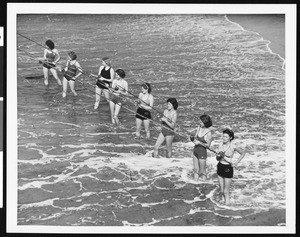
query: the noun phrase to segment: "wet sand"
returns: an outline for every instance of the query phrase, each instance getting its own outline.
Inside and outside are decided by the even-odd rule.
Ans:
[[[285,16],[281,14],[276,15],[274,14],[270,15],[266,14],[254,14],[248,15],[250,14],[235,14],[233,15],[229,14],[227,16],[229,20],[237,23],[242,26],[246,30],[253,31],[258,33],[262,36],[264,40],[267,40],[271,42],[269,45],[270,49],[275,53],[280,55],[283,58],[285,58]]]

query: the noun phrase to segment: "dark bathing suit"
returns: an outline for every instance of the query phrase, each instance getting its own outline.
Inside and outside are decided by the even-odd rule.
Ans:
[[[139,120],[144,120],[151,119],[151,115],[150,111],[140,107],[139,106],[136,112],[136,118],[141,119]]]
[[[43,67],[47,67],[45,68],[50,69],[56,66],[55,65],[53,62],[55,59],[55,53],[51,52],[52,53],[47,52],[46,55],[46,62],[44,62],[42,63]]]
[[[207,157],[207,152],[206,148],[199,144],[200,145],[195,145],[193,153],[196,158],[199,159],[206,159]],[[207,143],[204,138],[205,134],[201,137],[198,136],[198,133],[196,139],[197,139],[201,142],[206,144]]]
[[[229,164],[224,164],[220,162],[219,162],[217,166],[217,174],[222,177],[225,178],[232,178],[233,176],[233,167],[228,163]]]
[[[163,125],[161,129],[161,131],[164,137],[169,136],[174,136],[175,134],[174,129],[169,126],[164,122],[162,122],[162,126]]]
[[[220,177],[227,178],[232,178],[233,176],[233,168],[231,164],[227,162],[229,164],[224,164],[220,162],[218,162],[217,167],[217,173]],[[229,146],[224,152],[224,153],[231,147]]]
[[[136,118],[141,119],[139,120],[144,120],[151,119],[151,113],[150,111],[140,107],[139,106],[136,112]],[[144,102],[149,105],[150,103],[150,98],[149,100],[150,94],[147,99]]]
[[[75,64],[70,64],[69,62],[68,69],[64,74],[64,76],[68,81],[71,80],[76,81],[72,78],[76,75],[77,69],[77,68]]]
[[[111,79],[110,71],[111,67],[107,70],[105,70],[105,67],[101,70],[100,75],[100,76],[106,79]],[[98,79],[96,84],[99,88],[104,89],[108,89],[108,87],[109,87],[111,83],[99,80]]]

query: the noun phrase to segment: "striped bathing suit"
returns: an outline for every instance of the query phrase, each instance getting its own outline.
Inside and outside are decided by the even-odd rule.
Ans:
[[[68,63],[68,70],[64,73],[64,77],[69,81],[70,80],[76,81],[72,78],[76,75],[77,69],[77,68],[75,64],[76,63],[72,64]]]

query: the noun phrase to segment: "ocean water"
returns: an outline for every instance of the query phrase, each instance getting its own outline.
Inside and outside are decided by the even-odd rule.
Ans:
[[[18,79],[18,225],[131,226],[149,226],[231,225],[236,221],[253,214],[275,209],[282,210],[286,209],[285,190],[286,185],[285,174],[285,73],[282,59],[268,49],[268,41],[257,34],[245,30],[228,20],[224,15],[62,15],[24,15],[17,17],[17,32],[31,39],[17,35]],[[208,182],[193,181],[192,145],[186,137],[177,135],[187,135],[198,126],[199,115],[206,113],[212,117],[214,129],[212,146],[216,149],[221,140],[222,130],[227,126],[235,131],[235,143],[248,152],[234,173],[231,191],[232,206],[228,207],[220,201],[216,169],[217,162],[213,153],[209,152],[207,162]],[[121,68],[125,70],[130,93],[138,96],[142,82],[151,83],[155,110],[152,114],[151,132],[152,138],[135,140],[132,134],[135,130],[135,108],[131,99],[126,100],[120,113],[121,129],[110,124],[110,114],[108,104],[102,99],[98,110],[94,110],[94,79],[87,76],[89,72],[97,74],[103,56],[111,57],[113,69]],[[58,88],[54,79],[50,76],[50,88],[46,90],[43,83],[41,66],[37,60],[43,56],[43,43],[49,38],[53,40],[62,57],[61,66],[65,63],[69,50],[77,52],[79,62],[86,73],[76,82],[77,98],[69,91],[66,99],[62,99],[62,88]],[[166,108],[166,99],[174,96],[178,101],[178,128],[173,147],[173,158],[164,158],[165,146],[160,149],[161,158],[155,160],[151,155],[156,138],[159,133],[158,114]],[[285,225],[285,220],[276,220],[272,225]]]

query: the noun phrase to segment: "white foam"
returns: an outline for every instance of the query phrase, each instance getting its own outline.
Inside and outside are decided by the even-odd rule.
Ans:
[[[270,53],[275,55],[279,57],[283,62],[282,66],[282,70],[286,71],[285,70],[285,59],[280,56],[279,54],[275,53],[271,50],[269,46],[271,43],[272,42],[268,40],[264,40],[262,36],[260,40],[257,41],[266,41],[266,47],[267,49]],[[259,33],[254,31],[250,31],[245,29],[239,24],[228,19],[227,15],[224,15],[224,17],[227,21],[232,23],[236,25],[242,29],[244,31],[251,32],[255,33],[255,34],[260,36],[260,34]]]

